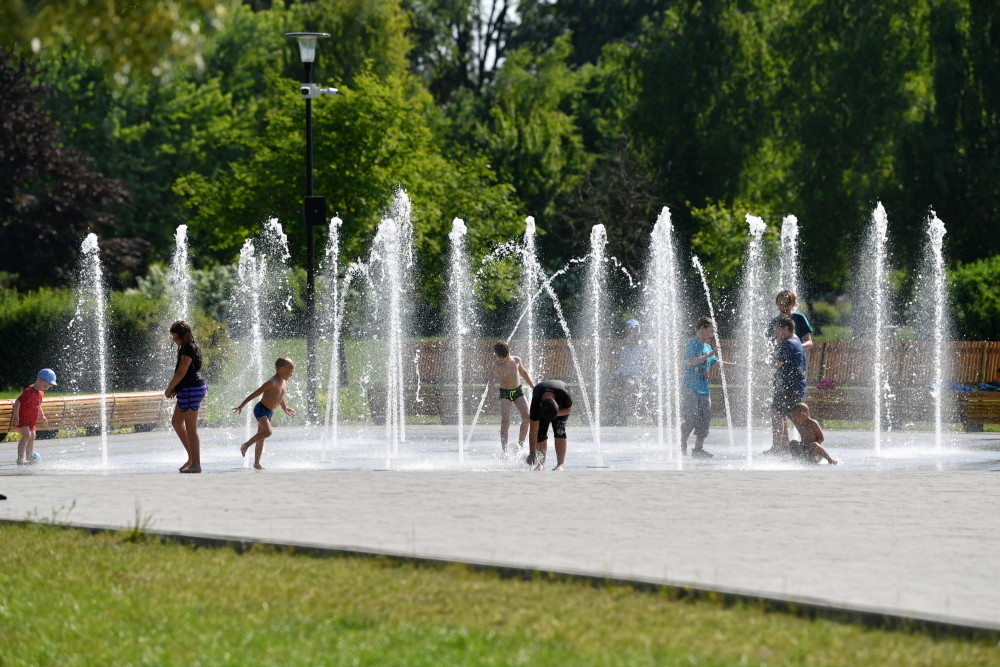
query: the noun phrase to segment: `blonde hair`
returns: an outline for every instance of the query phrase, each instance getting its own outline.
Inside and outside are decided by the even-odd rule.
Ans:
[[[289,367],[293,369],[295,368],[295,364],[288,356],[283,356],[278,358],[275,362],[276,371],[284,367]]]
[[[792,406],[790,413],[800,413],[809,416],[810,414],[809,408],[807,404],[801,402]]]

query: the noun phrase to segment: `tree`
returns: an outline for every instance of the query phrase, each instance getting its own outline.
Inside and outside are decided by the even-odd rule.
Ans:
[[[516,0],[407,0],[403,5],[413,14],[413,24],[410,32],[414,47],[410,55],[413,70],[421,76],[437,101],[443,103],[450,101],[456,92],[465,89],[481,94],[492,79],[496,68],[504,59],[511,34],[515,27],[515,16],[518,6]]]
[[[107,178],[93,170],[92,160],[82,152],[65,147],[57,126],[40,106],[48,92],[44,86],[34,83],[35,69],[27,61],[0,50],[0,271],[19,274],[18,286],[25,288],[57,284],[71,277],[74,258],[86,232],[97,232],[111,244],[118,246],[118,257],[133,262],[145,246],[137,239],[110,240],[115,236],[114,209],[127,201],[128,193],[119,181]]]

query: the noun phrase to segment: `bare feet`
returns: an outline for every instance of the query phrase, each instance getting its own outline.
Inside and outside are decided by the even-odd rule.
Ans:
[[[16,465],[25,465],[29,464],[29,461],[26,459],[18,459],[16,463],[18,464]]]
[[[181,466],[178,470],[180,471],[178,472],[183,472],[188,468],[190,467],[191,463],[192,462],[188,461],[186,463]]]
[[[181,473],[201,473],[202,471],[201,467],[192,465],[186,468],[180,470]]]
[[[248,441],[243,444],[240,446],[241,456],[245,457],[247,451],[249,447],[252,443],[252,441]]]
[[[254,468],[258,470],[265,470],[265,468],[258,462],[254,464]]]
[[[560,464],[553,468],[553,471],[563,471],[564,469],[564,464]]]
[[[827,460],[828,461],[830,465],[834,465],[838,464],[838,461],[831,458]]]

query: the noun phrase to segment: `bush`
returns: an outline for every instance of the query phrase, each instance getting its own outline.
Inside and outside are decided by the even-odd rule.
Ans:
[[[965,264],[958,264],[949,276],[951,305],[954,313],[955,333],[957,338],[969,340],[997,340],[997,334],[1000,329],[1000,254],[992,257]]]
[[[20,388],[32,382],[38,370],[45,367],[57,368],[59,356],[58,338],[57,333],[65,331],[75,311],[72,291],[42,288],[37,291],[21,294],[14,290],[0,290],[0,339],[13,342],[8,354],[0,355],[0,388]]]

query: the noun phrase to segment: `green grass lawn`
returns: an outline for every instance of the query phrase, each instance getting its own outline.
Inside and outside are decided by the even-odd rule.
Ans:
[[[202,548],[144,538],[140,530],[98,535],[44,525],[0,524],[5,563],[0,575],[0,664],[365,664],[446,665],[811,664],[888,665],[997,664],[996,637],[986,633],[978,639],[938,638],[916,632],[879,630],[825,619],[813,620],[765,610],[749,603],[732,606],[710,600],[679,599],[668,592],[646,592],[620,585],[595,586],[573,580],[507,578],[457,565],[423,565],[384,559],[314,556],[257,548],[241,554],[227,547]]]

